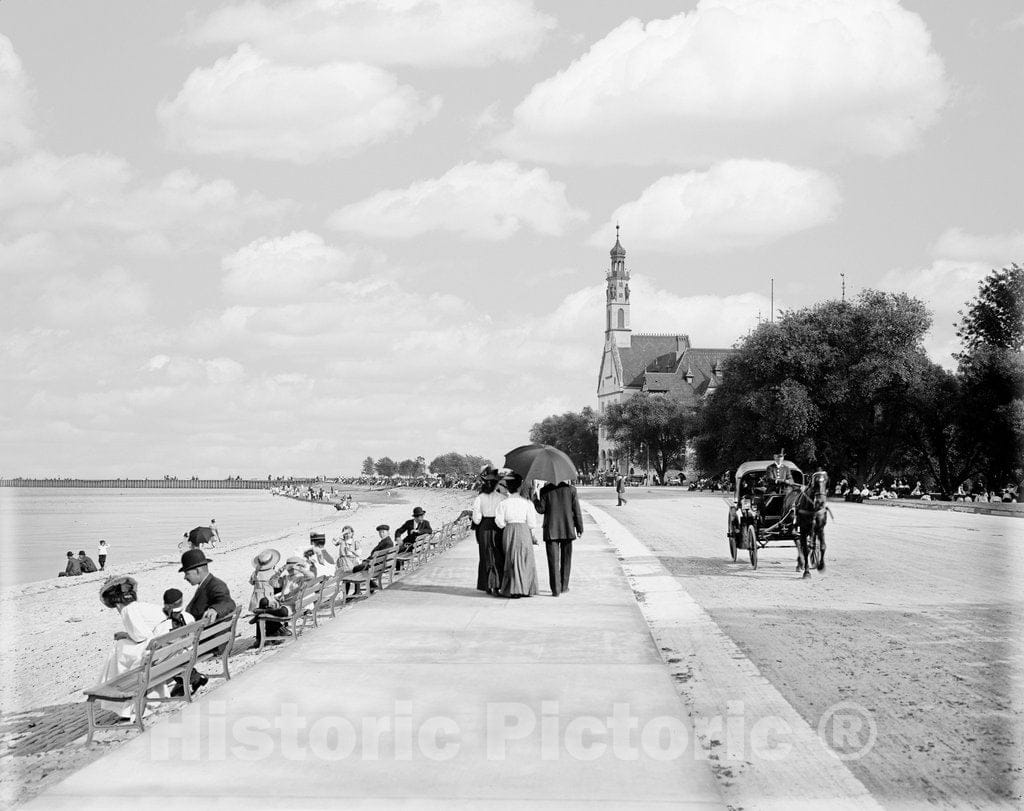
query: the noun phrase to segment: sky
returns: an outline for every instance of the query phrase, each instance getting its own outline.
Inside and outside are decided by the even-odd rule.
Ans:
[[[289,0],[67,3],[62,0],[2,0],[0,18],[0,476],[249,476],[356,474],[364,457],[430,458],[451,450],[499,459],[546,416],[595,405],[604,324],[604,280],[618,222],[632,278],[632,329],[686,334],[694,346],[731,347],[769,314],[772,279],[777,310],[802,307],[869,288],[909,292],[926,302],[935,319],[924,345],[932,359],[952,369],[956,315],[989,271],[1023,259],[1024,6],[1014,0],[718,0],[605,3],[528,0]]]

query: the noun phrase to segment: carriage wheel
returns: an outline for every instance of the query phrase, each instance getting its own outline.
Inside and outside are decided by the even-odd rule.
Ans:
[[[737,543],[736,532],[731,529],[728,534],[730,555],[733,562],[737,561]]]
[[[824,527],[819,527],[815,533],[815,546],[817,555],[816,568],[819,572],[825,570],[825,536]]]
[[[749,550],[750,561],[753,569],[757,570],[757,563],[758,547],[756,531],[753,525],[747,524],[743,529],[745,543]]]

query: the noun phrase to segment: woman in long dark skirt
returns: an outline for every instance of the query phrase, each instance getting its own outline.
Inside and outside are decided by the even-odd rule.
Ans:
[[[538,530],[540,525],[538,514],[532,502],[522,497],[519,492],[522,485],[522,479],[517,473],[505,481],[509,496],[498,505],[495,514],[495,524],[503,529],[502,536],[505,558],[504,572],[500,592],[501,596],[516,598],[538,594],[537,576],[533,548],[534,532]]]
[[[472,508],[472,520],[475,530],[479,556],[476,589],[498,596],[504,571],[505,558],[502,543],[502,531],[496,524],[494,518],[497,507],[506,498],[505,494],[497,492],[498,474],[496,470],[488,466],[479,474],[482,481],[481,491],[474,501]]]

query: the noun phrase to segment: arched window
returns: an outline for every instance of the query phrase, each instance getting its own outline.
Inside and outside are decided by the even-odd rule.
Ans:
[[[624,321],[624,310],[620,308],[618,311],[617,320],[617,329],[624,329],[625,326]]]

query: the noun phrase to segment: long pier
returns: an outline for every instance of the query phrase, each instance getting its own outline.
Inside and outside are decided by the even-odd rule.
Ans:
[[[30,478],[15,478],[13,479],[0,479],[0,487],[70,488],[163,489],[230,489],[259,490],[288,485],[309,485],[330,483],[322,479],[308,478],[293,478],[285,480],[249,479],[131,479],[124,478],[112,479],[49,478],[36,479]]]

